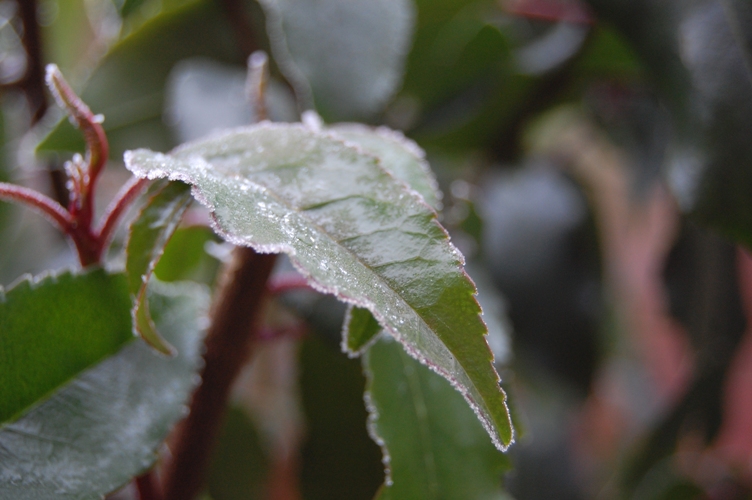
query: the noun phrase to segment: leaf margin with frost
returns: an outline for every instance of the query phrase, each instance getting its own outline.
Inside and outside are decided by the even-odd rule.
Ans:
[[[230,130],[178,147],[168,155],[144,150],[128,151],[125,156],[126,167],[141,178],[168,178],[192,184],[194,197],[211,210],[216,231],[233,243],[252,247],[258,252],[285,252],[312,286],[345,302],[368,308],[391,335],[400,340],[411,355],[450,381],[463,395],[483,424],[497,448],[504,451],[513,441],[513,428],[497,372],[492,364],[493,357],[485,338],[485,326],[481,318],[474,285],[463,268],[464,259],[450,241],[435,212],[418,196],[380,167],[376,158],[346,144],[332,135],[297,124],[262,123]],[[405,284],[400,295],[385,277],[375,272],[376,262],[356,260],[352,248],[340,245],[338,240],[308,220],[300,221],[302,210],[312,211],[359,195],[383,210],[393,210],[390,221],[402,213],[397,228],[376,229],[369,234],[386,231],[404,234],[408,244],[412,233],[427,238],[433,247],[424,244],[417,253],[422,254],[428,247],[428,257],[419,256],[383,264],[398,265],[418,260],[439,265],[434,271],[445,283],[429,283],[423,271],[420,283],[431,285],[416,292]],[[279,169],[288,175],[287,183],[281,182],[267,162],[256,173],[264,182],[248,180],[251,173],[241,176],[242,168],[250,166],[230,157],[234,147],[245,161],[260,161],[258,154],[287,154]],[[306,162],[296,167],[293,159],[305,154],[316,155],[316,147],[331,155],[311,168]],[[322,199],[321,180],[314,175],[332,174],[325,179],[327,188],[341,198]],[[288,172],[299,167],[306,176],[306,183],[292,186],[295,175]],[[286,206],[282,198],[285,194],[302,204],[305,195],[311,196],[306,206]],[[342,260],[330,269],[328,258],[349,257],[347,271]],[[352,285],[352,276],[365,272],[364,283]],[[251,207],[235,206],[233,193]],[[388,259],[388,252],[371,254],[372,259]],[[409,302],[418,298],[427,304],[424,309]],[[322,252],[326,258],[316,260],[312,249]],[[327,279],[327,273],[339,275],[340,281]],[[366,188],[366,181],[370,182],[366,196],[358,191]],[[318,225],[327,223],[319,213]],[[391,245],[405,252],[405,245]],[[376,304],[382,300],[383,310]],[[467,335],[475,326],[475,334]],[[279,190],[272,193],[270,185]]]

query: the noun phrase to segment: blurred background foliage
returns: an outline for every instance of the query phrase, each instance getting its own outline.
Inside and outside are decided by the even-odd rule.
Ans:
[[[327,122],[364,121],[401,130],[423,147],[444,191],[443,221],[466,258],[493,334],[490,340],[517,422],[517,442],[504,457],[481,447],[456,453],[456,463],[479,460],[468,472],[478,492],[458,497],[449,483],[435,498],[585,499],[590,498],[682,499],[687,498],[740,499],[752,496],[752,342],[747,321],[752,305],[752,127],[752,5],[742,0],[89,0],[1,0],[0,5],[1,177],[65,198],[59,174],[63,161],[83,146],[79,134],[48,105],[41,78],[44,63],[56,62],[93,110],[104,115],[113,156],[106,181],[114,190],[127,175],[120,162],[125,149],[145,147],[163,151],[218,128],[253,122],[253,112],[244,97],[245,59],[257,48],[272,56],[272,76],[267,96],[272,120],[297,121],[302,110],[314,107]],[[363,364],[339,352],[339,333],[344,308],[328,297],[281,285],[268,310],[268,338],[240,379],[212,467],[206,498],[218,500],[257,498],[293,499],[424,498],[396,487],[384,487],[380,448],[368,437],[362,389],[381,390],[364,376]],[[36,216],[2,204],[0,208],[0,283],[7,285],[23,274],[74,265],[68,246]],[[155,274],[164,281],[193,279],[213,286],[229,248],[210,232],[206,214],[195,208],[171,242]],[[399,363],[389,344],[380,344],[365,363]],[[478,424],[470,411],[453,416],[459,429]],[[282,284],[294,271],[282,264],[276,274]],[[112,496],[130,499],[128,487]]]

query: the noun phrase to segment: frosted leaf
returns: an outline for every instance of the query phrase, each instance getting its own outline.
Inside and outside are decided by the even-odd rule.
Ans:
[[[167,155],[144,150],[126,152],[126,166],[139,177],[167,177],[192,184],[194,196],[211,210],[217,231],[233,243],[249,246],[261,252],[285,252],[314,288],[369,310],[385,330],[401,342],[410,354],[449,380],[465,396],[498,447],[504,450],[512,441],[512,426],[485,336],[486,331],[475,296],[475,287],[463,269],[463,260],[426,201],[379,166],[379,159],[324,132],[316,132],[304,126],[266,123],[233,130],[179,147]]]
[[[195,374],[199,367],[203,320],[208,304],[208,295],[203,287],[161,284],[152,296],[151,308],[158,328],[180,353],[170,360],[157,356],[143,342],[132,342],[117,353],[82,374],[14,422],[0,428],[0,498],[19,500],[69,500],[101,498],[152,466],[157,457],[157,451],[174,424],[186,414],[185,404],[196,383]]]
[[[355,123],[333,125],[330,129],[338,136],[361,147],[365,152],[376,155],[381,161],[382,166],[398,179],[404,182],[407,186],[421,194],[429,205],[438,211],[441,207],[442,194],[438,188],[438,184],[425,159],[425,154],[419,146],[399,132],[383,127],[374,128]]]

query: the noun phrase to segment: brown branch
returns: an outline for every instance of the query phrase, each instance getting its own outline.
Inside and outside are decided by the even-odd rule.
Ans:
[[[202,384],[196,389],[191,402],[189,415],[179,428],[174,442],[173,459],[168,467],[165,483],[165,500],[192,500],[202,489],[207,466],[225,411],[227,401],[232,383],[249,357],[268,280],[275,262],[276,255],[260,254],[249,248],[237,248],[234,258],[233,267],[228,274],[227,284],[222,287],[213,314],[212,323],[206,339],[205,365],[202,374]]]
[[[246,1],[238,0],[216,0],[224,11],[228,23],[234,34],[237,45],[245,58],[247,58],[258,49],[253,30],[248,14]]]
[[[19,83],[24,92],[29,103],[32,114],[32,124],[37,123],[47,110],[47,102],[44,91],[44,72],[40,31],[37,20],[38,12],[36,0],[18,0],[18,15],[23,28],[21,36],[21,40],[26,53],[26,71]]]

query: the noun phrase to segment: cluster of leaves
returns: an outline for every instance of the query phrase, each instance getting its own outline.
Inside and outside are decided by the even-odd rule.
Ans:
[[[31,191],[0,183],[0,198],[26,202],[49,217],[73,242],[82,270],[63,270],[67,249],[40,243],[40,231],[10,218],[0,220],[0,278],[11,285],[0,289],[0,496],[12,498],[99,498],[132,483],[116,495],[163,498],[159,482],[149,470],[157,463],[169,499],[174,472],[158,451],[182,416],[202,371],[202,339],[221,307],[208,314],[209,299],[220,300],[228,244],[284,255],[267,285],[263,321],[255,320],[252,356],[236,384],[208,473],[205,495],[216,500],[267,496],[315,498],[502,498],[581,498],[591,492],[647,498],[691,498],[699,494],[747,494],[752,486],[745,431],[725,431],[735,414],[723,392],[738,398],[747,322],[739,285],[749,284],[742,253],[706,227],[747,246],[752,242],[748,134],[752,129],[752,10],[741,0],[658,1],[577,0],[223,0],[58,0],[39,13],[43,55],[72,76],[88,75],[79,95],[96,117],[51,70],[51,89],[73,120],[54,115],[37,127],[36,153],[50,165],[79,152],[65,166],[70,194],[66,207]],[[94,225],[94,186],[127,171],[136,176],[119,192],[98,227]],[[522,428],[535,439],[512,446],[513,471],[505,451],[516,437],[497,369],[506,382],[513,366]],[[22,122],[12,89],[33,95],[28,76],[3,94],[3,117]],[[149,181],[153,181],[122,238],[115,224]],[[674,207],[655,214],[670,195],[682,212],[680,238],[673,243]],[[271,54],[271,77],[258,51],[248,64],[257,69],[246,82],[246,59],[258,48]],[[512,355],[500,291],[506,296],[515,333]],[[696,472],[710,458],[721,464],[715,474]],[[671,294],[668,307],[655,297],[665,284]],[[16,146],[16,124],[6,134],[7,150]],[[41,66],[26,42],[27,67]],[[717,443],[737,439],[731,455]],[[120,167],[101,173],[106,158]],[[13,22],[0,30],[12,42]]]

